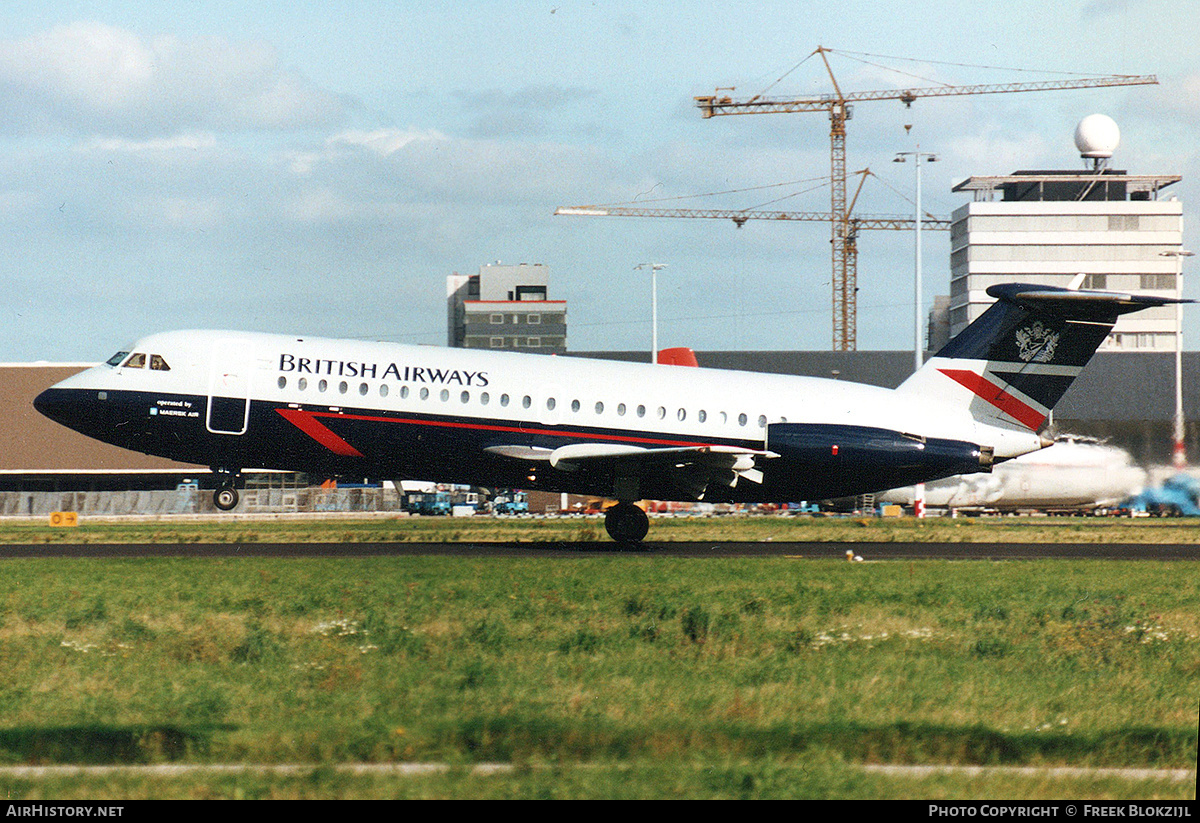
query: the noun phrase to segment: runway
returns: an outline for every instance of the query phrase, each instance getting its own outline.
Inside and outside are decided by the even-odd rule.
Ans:
[[[566,559],[583,557],[708,558],[783,558],[801,560],[845,560],[848,550],[868,563],[904,560],[1034,560],[1038,559],[1200,561],[1200,544],[1062,543],[947,543],[745,542],[648,542],[631,548],[607,541],[578,542],[342,543],[119,544],[22,544],[0,545],[0,558],[113,558],[168,557],[217,558],[250,557],[297,558],[334,557],[341,558],[439,556]]]

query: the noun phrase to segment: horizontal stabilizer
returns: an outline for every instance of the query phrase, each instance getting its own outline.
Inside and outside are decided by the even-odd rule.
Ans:
[[[1044,311],[1058,312],[1076,319],[1090,319],[1089,314],[1094,311],[1107,316],[1111,314],[1120,315],[1156,306],[1196,302],[1190,299],[1094,290],[1076,290],[1050,286],[1019,284],[993,285],[986,290],[988,295],[1007,302],[1039,308]]]

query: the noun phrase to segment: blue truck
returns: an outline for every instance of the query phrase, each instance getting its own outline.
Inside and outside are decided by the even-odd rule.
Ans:
[[[405,506],[406,510],[414,514],[429,516],[449,516],[452,511],[452,501],[449,493],[444,491],[407,492]]]
[[[1200,480],[1184,473],[1179,473],[1165,480],[1161,486],[1147,488],[1137,495],[1124,502],[1120,507],[1133,513],[1144,513],[1157,516],[1200,516]]]

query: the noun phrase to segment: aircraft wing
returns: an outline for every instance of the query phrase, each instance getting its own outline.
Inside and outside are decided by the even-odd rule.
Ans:
[[[588,472],[658,481],[667,481],[684,490],[694,499],[701,500],[709,485],[718,484],[733,487],[741,480],[761,484],[763,477],[757,461],[778,457],[774,452],[729,446],[712,445],[654,448],[615,443],[578,443],[551,449],[522,446],[493,446],[484,450],[490,453],[517,459],[547,462],[555,469],[567,472]]]

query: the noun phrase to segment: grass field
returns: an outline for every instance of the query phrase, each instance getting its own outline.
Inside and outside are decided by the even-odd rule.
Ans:
[[[608,541],[601,516],[492,518],[488,517],[340,517],[321,519],[284,516],[273,518],[238,518],[223,516],[145,520],[129,518],[93,519],[81,516],[78,528],[51,528],[46,520],[17,518],[0,521],[0,543],[228,543],[245,542],[325,542]],[[1200,518],[991,517],[876,518],[872,517],[793,517],[762,515],[758,516],[652,517],[649,542],[722,540],[853,542],[1027,542],[1120,543],[1200,543]]]
[[[864,763],[1039,765],[1195,769],[1200,681],[1200,580],[1192,564],[1086,561],[848,563],[775,559],[667,559],[650,554],[556,560],[479,558],[6,560],[0,587],[0,763],[93,764],[310,763],[305,774],[0,778],[0,788],[9,798],[264,797],[655,797],[1194,798],[1194,782],[1016,776],[899,778],[861,772]],[[52,539],[202,541],[301,539],[254,524],[149,525],[60,529]],[[306,540],[395,539],[407,522],[319,523]],[[451,771],[418,776],[344,775],[331,765],[352,762],[448,763]],[[30,542],[50,529],[7,524],[0,531],[8,542]],[[836,526],[887,540],[914,528],[913,521],[874,534],[872,522]],[[468,767],[482,763],[513,764],[511,772],[480,775]],[[422,528],[471,530],[474,522],[425,521]],[[599,528],[595,521],[563,521],[568,530]],[[974,536],[984,524],[949,527]]]

